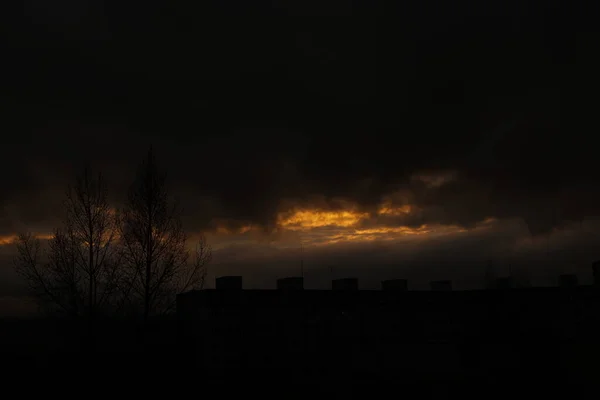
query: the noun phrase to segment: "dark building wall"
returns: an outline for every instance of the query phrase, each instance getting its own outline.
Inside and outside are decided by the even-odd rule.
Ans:
[[[358,290],[358,279],[356,278],[341,278],[343,279],[338,279],[332,280],[332,290]]]
[[[382,281],[382,290],[388,290],[407,291],[408,289],[408,281],[405,279],[395,279],[393,280],[388,280]]]
[[[286,278],[281,278],[277,280],[277,288],[280,290],[302,290],[304,287],[304,277],[288,277]]]
[[[597,261],[593,263],[592,267],[594,280],[594,284],[596,285],[600,285],[600,261]]]
[[[559,276],[559,286],[562,287],[574,287],[578,286],[578,279],[576,275],[574,274],[563,274]]]
[[[333,362],[326,357],[334,357],[341,365],[357,361],[347,354],[355,352],[377,358],[381,363],[396,362],[403,357],[395,352],[411,343],[495,343],[517,342],[522,343],[563,342],[579,337],[595,338],[598,333],[600,310],[597,290],[593,287],[580,286],[567,292],[559,288],[512,289],[507,291],[404,292],[400,291],[325,291],[308,290],[283,292],[276,290],[257,290],[229,291],[209,290],[187,293],[178,297],[178,317],[182,323],[181,338],[193,345],[200,357],[211,366],[222,366],[233,363],[250,363],[248,365],[287,365],[297,362],[326,363]]]
[[[495,288],[498,289],[509,289],[513,287],[513,281],[512,277],[500,277],[502,278],[497,278],[495,282]]]
[[[451,281],[447,280],[441,280],[437,281],[432,281],[430,284],[431,290],[436,291],[451,291],[452,289],[452,285]]]

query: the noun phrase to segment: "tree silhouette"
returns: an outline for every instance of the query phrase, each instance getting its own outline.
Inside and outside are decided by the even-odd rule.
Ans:
[[[72,317],[80,315],[80,300],[78,291],[79,279],[74,268],[75,264],[70,257],[65,257],[70,246],[64,246],[65,236],[57,230],[54,237],[50,241],[50,254],[59,248],[59,254],[52,254],[54,262],[42,260],[46,252],[42,251],[39,239],[30,233],[20,233],[17,239],[17,248],[18,254],[14,260],[16,271],[27,281],[31,294],[35,299],[42,310],[58,311]]]
[[[19,235],[17,241],[18,256],[14,259],[17,272],[23,276],[29,284],[32,294],[43,308],[54,311],[59,310],[70,316],[88,316],[91,322],[98,312],[107,313],[117,304],[115,296],[118,294],[119,282],[122,276],[115,244],[117,229],[115,214],[109,206],[106,184],[101,174],[95,175],[87,165],[74,185],[67,190],[63,226],[55,230],[47,248],[43,249],[39,240],[29,233]]]
[[[204,284],[207,266],[211,259],[212,252],[204,237],[198,241],[193,260],[186,246],[187,238],[182,226],[180,216],[181,210],[170,198],[166,184],[166,176],[159,168],[151,146],[138,170],[135,179],[131,186],[126,204],[121,213],[121,240],[123,252],[122,259],[127,270],[127,283],[125,297],[131,306],[141,308],[144,322],[152,315],[165,313],[173,309],[175,305],[176,294],[194,288],[201,288]]]

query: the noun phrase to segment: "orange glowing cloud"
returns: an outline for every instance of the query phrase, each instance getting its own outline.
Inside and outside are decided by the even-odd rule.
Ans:
[[[217,229],[209,234],[211,241],[217,247],[221,244],[243,241],[262,240],[268,239],[270,243],[275,243],[279,246],[297,245],[299,241],[304,244],[317,246],[345,242],[360,242],[401,240],[450,234],[458,234],[471,230],[455,225],[425,224],[418,226],[410,226],[402,224],[403,217],[422,212],[418,207],[409,203],[410,198],[404,196],[386,197],[375,211],[362,211],[356,204],[346,203],[335,209],[328,209],[326,204],[320,207],[294,207],[279,213],[276,219],[277,231],[267,234],[259,228],[248,225],[232,228],[222,221],[217,224]],[[483,224],[493,223],[494,219],[487,219]],[[253,234],[248,237],[247,233]]]
[[[277,222],[280,227],[290,230],[303,230],[329,226],[342,227],[351,227],[356,225],[362,220],[368,217],[368,213],[360,213],[352,210],[334,211],[312,210],[296,210],[285,215],[280,215]]]
[[[356,208],[350,208],[345,210],[338,210],[334,211],[324,210],[297,209],[290,212],[284,213],[279,215],[277,222],[280,227],[290,230],[304,230],[323,227],[340,227],[347,228],[356,227],[362,221],[370,217],[370,213],[356,211]],[[377,209],[377,215],[396,216],[407,215],[415,209],[411,206],[406,204],[401,206],[394,206],[388,200]]]
[[[377,213],[380,215],[398,216],[410,214],[413,210],[413,207],[409,205],[405,205],[397,207],[393,207],[390,203],[384,203],[379,209]]]
[[[388,227],[365,229],[356,229],[346,232],[339,233],[332,235],[328,238],[324,238],[323,244],[328,244],[353,241],[362,241],[389,240],[396,239],[400,236],[409,235],[421,235],[433,232],[425,225],[417,228],[401,227]]]
[[[6,236],[1,236],[0,239],[0,245],[6,245],[11,244],[16,240],[17,236],[15,235],[8,235]]]
[[[257,231],[259,227],[255,225],[253,225],[251,221],[242,221],[224,218],[213,218],[211,222],[211,228],[204,231],[204,233],[213,236],[221,236],[242,235],[253,231]]]
[[[251,225],[247,225],[239,228],[234,229],[225,227],[226,226],[217,226],[215,234],[229,235],[238,234],[244,234],[249,232],[253,229]]]
[[[283,230],[299,234],[303,243],[314,245],[324,245],[342,242],[359,242],[401,240],[405,238],[425,236],[434,236],[450,234],[458,234],[469,230],[455,225],[424,224],[420,226],[389,226],[385,224],[386,220],[377,217],[399,217],[406,216],[419,211],[415,206],[408,204],[404,201],[402,205],[394,205],[391,199],[386,199],[380,206],[375,213],[359,212],[356,207],[340,210],[306,209],[296,209],[279,215],[278,226]],[[493,222],[493,220],[486,220],[485,223]]]
[[[336,232],[335,234],[325,235],[321,237],[319,242],[313,244],[322,245],[344,242],[362,242],[383,241],[398,240],[404,238],[415,237],[427,235],[429,236],[462,233],[468,230],[457,226],[435,226],[421,225],[423,226],[413,228],[404,226],[396,227],[385,227],[365,229],[356,229]]]
[[[5,245],[9,245],[15,243],[18,238],[18,234],[11,234],[13,235],[8,235],[0,236],[0,246]],[[36,239],[47,240],[51,239],[54,236],[51,234],[35,234],[34,236]]]

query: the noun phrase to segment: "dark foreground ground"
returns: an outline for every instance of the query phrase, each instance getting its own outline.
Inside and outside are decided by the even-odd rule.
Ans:
[[[30,391],[41,390],[40,382],[45,379],[54,382],[55,388],[69,388],[77,382],[96,382],[97,390],[121,390],[125,387],[133,387],[139,394],[157,392],[163,389],[183,391],[217,391],[223,396],[254,393],[264,396],[304,397],[308,394],[334,394],[355,397],[366,395],[389,396],[391,390],[400,394],[448,398],[467,395],[491,397],[506,391],[517,394],[527,390],[538,394],[594,390],[600,379],[600,340],[565,341],[542,338],[538,341],[529,339],[489,340],[483,341],[473,337],[468,340],[449,342],[394,338],[381,339],[376,343],[354,338],[329,336],[323,343],[314,343],[300,351],[274,338],[268,343],[262,338],[246,338],[244,345],[236,347],[230,338],[220,338],[231,344],[228,351],[218,351],[222,364],[209,364],[205,361],[216,354],[203,354],[178,340],[177,325],[173,319],[155,322],[143,340],[134,325],[121,323],[107,324],[96,332],[97,339],[94,350],[90,351],[84,338],[85,327],[57,321],[29,320],[2,320],[0,326],[4,382],[33,382]]]

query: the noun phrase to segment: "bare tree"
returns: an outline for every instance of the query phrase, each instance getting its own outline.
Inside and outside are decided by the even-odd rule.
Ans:
[[[121,237],[123,252],[123,262],[128,267],[126,297],[130,305],[141,307],[144,323],[152,315],[164,313],[174,309],[176,294],[190,289],[202,287],[206,276],[206,268],[211,259],[211,249],[204,238],[199,240],[193,260],[186,246],[187,238],[180,219],[181,209],[170,199],[166,184],[166,175],[158,168],[154,151],[150,148],[138,171],[130,190],[126,204],[121,215]]]
[[[66,262],[65,258],[68,248],[65,242],[66,237],[61,231],[57,230],[54,237],[50,241],[50,249],[51,261],[43,260],[46,252],[42,250],[40,240],[29,233],[21,233],[16,240],[18,254],[14,261],[17,272],[27,281],[31,293],[44,311],[58,311],[69,316],[78,316],[80,312],[79,294],[76,289],[79,284],[78,278],[75,273],[68,273],[69,269],[74,272],[73,263]]]
[[[89,315],[93,318],[95,313],[103,309],[115,293],[119,276],[117,268],[118,264],[115,240],[118,232],[115,214],[109,205],[107,186],[101,174],[93,176],[89,167],[86,167],[83,174],[77,178],[76,185],[68,190],[67,194],[66,209],[67,213],[65,221],[66,230],[75,251],[73,255],[78,270],[84,275],[87,286],[84,290]]]
[[[120,279],[119,261],[114,243],[118,232],[114,213],[109,206],[106,185],[101,175],[94,176],[88,166],[76,180],[76,184],[67,190],[63,227],[56,229],[47,249],[42,251],[39,241],[30,234],[23,234],[18,237],[17,243],[18,255],[15,260],[16,269],[28,282],[34,296],[41,304],[54,306],[73,316],[88,315],[92,321],[98,311],[107,311],[111,302],[115,300]]]

